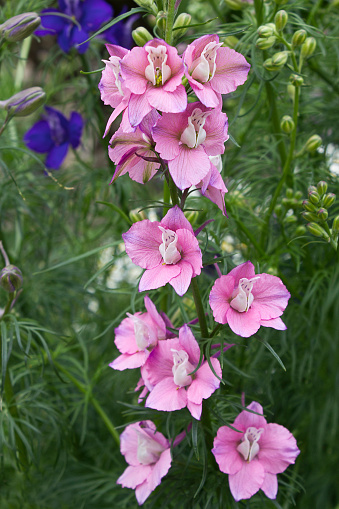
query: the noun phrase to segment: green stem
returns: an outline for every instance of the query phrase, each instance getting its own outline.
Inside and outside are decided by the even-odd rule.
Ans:
[[[179,200],[178,195],[177,188],[171,176],[167,170],[166,169],[165,175],[170,194],[173,206],[178,205],[179,207]]]
[[[260,246],[259,242],[256,239],[255,235],[251,233],[251,231],[247,228],[243,222],[234,216],[233,215],[233,219],[238,227],[246,236],[250,241],[259,254],[263,257],[266,257],[266,253],[264,249]],[[232,214],[232,208],[229,204],[227,207],[230,213]]]
[[[168,6],[166,24],[165,36],[165,40],[168,44],[172,44],[172,31],[174,22],[175,12],[175,0],[168,0]]]
[[[163,199],[165,204],[169,204],[170,202],[171,197],[170,193],[170,189],[168,185],[166,180],[164,180],[164,186],[163,195]],[[165,215],[169,209],[169,207],[165,205],[164,206],[163,211],[163,215]]]
[[[200,329],[202,337],[204,338],[208,338],[209,336],[207,324],[204,309],[203,307],[199,289],[197,279],[197,277],[193,277],[191,281],[191,286],[196,309],[199,322]]]
[[[277,146],[281,162],[281,166],[283,167],[286,161],[286,149],[280,126],[280,119],[276,103],[274,91],[272,86],[270,82],[265,83],[266,92],[268,100],[270,107],[271,117],[273,128],[273,134],[277,142]]]

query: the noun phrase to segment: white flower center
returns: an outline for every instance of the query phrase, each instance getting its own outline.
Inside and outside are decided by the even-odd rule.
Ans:
[[[137,458],[140,464],[147,465],[156,463],[158,461],[161,454],[165,449],[158,442],[154,440],[150,437],[143,433],[137,431],[138,435]]]
[[[234,290],[230,304],[232,308],[239,312],[247,312],[251,305],[254,299],[254,297],[251,291],[256,280],[261,278],[258,276],[250,279],[244,278],[240,279],[238,288]]]
[[[158,86],[162,85],[170,78],[171,74],[171,69],[166,63],[168,57],[166,47],[162,45],[160,45],[156,48],[150,46],[144,47],[148,54],[147,58],[150,63],[145,70],[145,76],[154,86]]]
[[[188,373],[192,372],[195,368],[189,361],[187,352],[183,350],[179,350],[171,349],[173,356],[173,365],[172,370],[174,382],[177,386],[182,387],[190,385],[192,381],[192,377]]]
[[[127,313],[127,316],[133,320],[135,340],[139,351],[143,351],[147,348],[154,345],[156,342],[156,338],[151,336],[150,330],[145,322],[137,316]]]
[[[191,66],[190,71],[191,76],[197,81],[203,83],[210,81],[214,76],[216,69],[216,64],[215,62],[218,48],[222,46],[222,43],[210,42],[205,47],[201,54],[198,58],[194,60]]]
[[[122,90],[121,83],[120,66],[120,62],[121,58],[116,56],[112,56],[107,60],[101,60],[105,63],[106,63],[113,73],[115,78],[115,84],[121,96],[125,95],[124,94]]]
[[[263,427],[258,429],[254,427],[248,427],[242,439],[242,442],[238,445],[237,450],[244,458],[246,461],[250,462],[258,453],[260,449],[258,442],[263,431],[264,431]]]
[[[195,108],[192,113],[190,117],[188,117],[188,125],[183,132],[180,138],[181,142],[186,145],[190,148],[197,148],[200,144],[204,142],[206,138],[206,132],[203,128],[206,120],[210,113],[210,111],[204,112],[199,108]]]
[[[160,253],[162,256],[165,264],[175,264],[181,259],[181,255],[179,251],[178,240],[177,234],[171,230],[163,228],[164,227],[159,226],[159,228],[162,232],[162,244],[160,244],[159,249]]]

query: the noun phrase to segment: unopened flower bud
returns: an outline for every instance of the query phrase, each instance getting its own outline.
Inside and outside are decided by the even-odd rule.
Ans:
[[[296,228],[295,233],[296,236],[301,236],[305,234],[306,232],[306,227],[302,225],[300,225]]]
[[[295,96],[295,89],[294,85],[290,84],[288,84],[287,87],[287,91],[288,95],[292,102],[294,102]]]
[[[132,31],[132,37],[135,43],[139,46],[143,47],[146,43],[154,38],[147,29],[141,26]]]
[[[321,196],[322,196],[326,193],[328,186],[327,182],[325,181],[319,181],[317,185],[317,190],[320,195]]]
[[[275,19],[275,24],[278,31],[282,31],[286,25],[288,20],[288,15],[286,11],[285,10],[281,10],[277,12],[274,19]]]
[[[318,192],[317,191],[313,191],[309,193],[308,196],[309,201],[315,205],[319,204],[320,200],[320,197]]]
[[[328,213],[326,209],[324,208],[320,208],[317,213],[320,220],[322,221],[326,221],[328,217]]]
[[[267,59],[263,62],[263,67],[268,71],[279,71],[281,69],[280,66],[274,65],[271,58]]]
[[[286,217],[284,220],[285,223],[288,224],[296,223],[297,221],[297,217],[293,214],[291,215]]]
[[[298,30],[293,34],[292,41],[292,46],[295,47],[303,44],[305,41],[307,34],[305,30],[301,29],[299,30]]]
[[[282,198],[282,203],[287,209],[291,208],[292,202],[292,200],[286,197]]]
[[[289,1],[287,0],[275,0],[275,3],[278,5],[283,5],[287,3]]]
[[[29,115],[32,113],[45,103],[46,95],[42,88],[38,87],[33,87],[22,91],[14,95],[8,99],[4,101],[0,101],[0,106],[6,110],[10,116],[18,116],[20,117]]]
[[[280,125],[281,129],[284,133],[289,134],[294,130],[295,126],[293,119],[290,116],[286,115],[282,117]]]
[[[301,199],[303,195],[304,194],[300,191],[297,191],[294,196],[295,196],[295,198],[297,201]]]
[[[275,31],[275,25],[273,24],[265,24],[267,25],[261,25],[257,30],[257,34],[258,34],[260,38],[267,38],[273,36]],[[271,25],[272,25],[274,26],[272,27]]]
[[[305,150],[306,150],[311,153],[315,152],[321,145],[322,144],[322,140],[320,136],[318,135],[312,135],[307,141],[305,145]]]
[[[317,237],[321,237],[327,240],[329,240],[329,236],[327,233],[319,224],[313,222],[306,225],[306,226],[309,232],[313,234],[313,235]]]
[[[272,57],[272,64],[277,66],[282,67],[286,64],[288,57],[288,52],[286,51],[280,51],[282,52],[275,53]]]
[[[311,212],[306,211],[302,212],[302,215],[305,220],[310,221],[316,222],[320,220],[319,219],[316,213],[312,212]]]
[[[290,83],[295,87],[299,87],[303,85],[304,81],[303,77],[299,75],[295,74],[291,74],[289,78]]]
[[[259,38],[256,43],[256,47],[257,47],[262,50],[264,50],[268,49],[274,45],[276,41],[276,37],[274,36],[270,36],[272,37],[264,38]]]
[[[134,0],[136,4],[140,6],[140,7],[144,7],[149,10],[154,14],[157,14],[158,10],[155,2],[153,1],[155,0]]]
[[[237,45],[239,41],[239,40],[237,37],[233,36],[227,36],[229,37],[225,37],[223,43],[224,45],[232,49],[234,49]]]
[[[329,208],[332,206],[336,199],[336,195],[333,193],[329,193],[325,195],[323,199],[323,204],[324,208],[328,209]]]
[[[147,218],[144,211],[139,211],[138,209],[134,209],[129,212],[129,216],[132,222],[138,222],[147,219]]]
[[[9,264],[1,270],[0,275],[0,286],[5,290],[10,293],[12,293],[20,289],[22,285],[23,281],[22,273],[21,273],[20,269],[13,265]]]
[[[310,212],[317,212],[318,210],[318,209],[313,203],[308,200],[304,200],[302,203],[303,208],[307,211]]]
[[[332,227],[332,231],[334,234],[338,234],[339,232],[339,215],[337,215],[333,220]]]
[[[308,187],[308,193],[310,193],[314,191],[318,191],[317,190],[316,186],[311,185],[311,186]]]
[[[302,45],[301,48],[301,55],[304,59],[308,58],[314,53],[316,46],[316,40],[312,37],[308,37]]]
[[[241,0],[225,0],[225,2],[231,9],[236,10],[242,10],[246,3]]]
[[[183,12],[177,17],[173,26],[174,34],[175,39],[179,39],[186,33],[188,29],[188,25],[190,24],[191,20],[191,15],[187,13]]]
[[[13,17],[9,19],[4,23],[0,27],[0,36],[10,42],[17,42],[23,40],[29,36],[37,29],[41,22],[41,19],[36,12],[27,12]]]
[[[184,212],[185,217],[186,217],[191,224],[194,225],[198,218],[199,214],[199,212],[197,211],[191,211],[187,212]]]
[[[276,215],[278,218],[282,218],[284,216],[284,212],[285,213],[283,208],[280,204],[276,206],[274,210]]]
[[[166,30],[166,28],[167,14],[163,11],[159,11],[156,18],[156,26],[159,32],[164,35]]]
[[[294,196],[294,192],[292,188],[288,188],[286,191],[286,196],[288,199],[292,199]]]

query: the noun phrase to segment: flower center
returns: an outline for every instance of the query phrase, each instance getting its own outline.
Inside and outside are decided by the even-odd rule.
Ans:
[[[144,47],[148,54],[147,58],[150,64],[146,67],[145,72],[145,77],[155,86],[161,86],[170,78],[171,74],[171,69],[166,63],[168,57],[166,47],[162,45],[160,45],[156,48],[150,46]]]
[[[151,337],[150,331],[146,323],[141,319],[137,316],[127,313],[127,316],[133,320],[135,340],[139,351],[144,351],[147,347],[155,346],[156,342],[156,338]]]
[[[206,132],[203,128],[207,117],[209,116],[210,112],[204,112],[199,108],[195,108],[192,113],[188,118],[188,125],[183,132],[180,138],[181,142],[186,145],[190,148],[197,148],[200,144],[204,142],[206,138]]]
[[[197,81],[203,83],[210,81],[214,76],[216,68],[216,64],[215,62],[218,48],[222,46],[222,43],[217,43],[212,41],[206,45],[200,56],[194,60],[191,66],[190,71],[191,76]]]
[[[171,230],[163,228],[164,227],[159,226],[159,228],[162,232],[162,244],[160,244],[159,249],[160,253],[162,256],[165,264],[175,264],[181,259],[181,255],[179,251],[180,246],[178,244],[178,238],[176,233]]]
[[[258,429],[254,427],[248,427],[244,435],[240,444],[238,445],[237,450],[244,458],[246,461],[250,462],[258,453],[260,449],[258,442],[263,431],[264,431],[263,427]]]
[[[107,60],[102,60],[103,62],[107,64],[112,71],[114,75],[115,79],[115,85],[117,88],[121,96],[125,95],[124,94],[122,90],[121,84],[120,63],[121,58],[116,56],[112,56]]]
[[[251,305],[254,299],[254,297],[251,292],[253,285],[260,277],[259,276],[249,279],[245,278],[241,278],[239,282],[238,288],[235,289],[231,297],[230,306],[234,309],[239,312],[247,312]]]
[[[60,118],[56,112],[50,110],[49,112],[48,110],[48,114],[46,117],[50,130],[52,139],[55,145],[58,146],[65,142],[67,137],[65,126],[62,125]]]
[[[159,459],[161,453],[165,450],[159,443],[143,433],[137,431],[138,435],[137,455],[137,459],[140,464],[147,465],[156,463]]]
[[[187,374],[194,370],[194,366],[189,362],[187,352],[183,350],[179,350],[171,349],[173,356],[173,365],[172,370],[174,382],[177,386],[182,387],[190,385],[192,381],[192,377]]]

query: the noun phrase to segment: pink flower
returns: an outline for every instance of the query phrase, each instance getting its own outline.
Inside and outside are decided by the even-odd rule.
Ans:
[[[157,345],[158,341],[165,339],[167,335],[165,322],[157,310],[150,298],[146,295],[144,300],[147,313],[142,313],[138,312],[133,315],[127,313],[128,317],[124,319],[121,323],[115,330],[115,343],[118,349],[123,354],[108,365],[114,369],[119,370],[137,368],[144,365],[152,349]]]
[[[144,47],[134,47],[120,62],[122,76],[125,86],[129,89],[131,93],[128,105],[128,112],[130,124],[135,127],[141,122],[142,118],[154,108],[160,111],[176,113],[183,111],[186,107],[187,103],[187,96],[185,88],[181,82],[184,72],[184,67],[181,58],[178,56],[176,48],[170,46],[164,41],[160,39],[154,39],[148,42]]]
[[[116,482],[124,487],[135,489],[135,494],[139,505],[142,505],[156,487],[160,484],[161,480],[167,473],[171,465],[171,460],[170,443],[161,433],[156,431],[156,427],[153,422],[148,420],[128,425],[120,437],[121,441],[120,449],[126,460],[129,465]]]
[[[184,112],[176,114],[164,113],[153,131],[153,137],[156,143],[156,151],[160,153],[161,157],[168,161],[168,167],[175,184],[182,190],[197,184],[207,176],[213,167],[209,157],[222,154],[225,150],[224,143],[228,139],[227,130],[227,116],[219,109],[209,110],[199,102],[189,104]]]
[[[145,220],[136,223],[122,236],[125,243],[126,252],[133,262],[146,270],[141,278],[139,285],[139,291],[144,291],[159,288],[169,283],[180,296],[184,295],[188,289],[192,278],[200,274],[202,266],[202,255],[191,225],[179,207],[176,206],[169,210],[161,222]]]
[[[220,386],[220,381],[213,373],[206,360],[193,375],[189,375],[198,365],[200,357],[200,348],[189,327],[185,325],[179,329],[179,338],[171,339],[159,342],[157,346],[152,352],[143,368],[147,375],[147,381],[151,386],[151,391],[146,401],[146,407],[162,411],[173,411],[187,407],[194,418],[199,420],[202,412],[202,400],[209,398],[214,391]],[[221,368],[218,359],[210,358],[211,363],[217,375],[222,376]]]
[[[217,205],[224,215],[226,215],[225,199],[225,195],[228,191],[222,178],[219,172],[219,168],[221,165],[221,155],[217,156],[210,156],[209,158],[212,164],[209,172],[196,187],[201,191],[201,194]]]
[[[296,458],[300,452],[294,437],[286,428],[278,424],[268,424],[263,415],[262,405],[253,401],[246,409],[261,415],[254,414],[245,410],[240,413],[232,425],[239,431],[235,431],[226,426],[219,427],[212,451],[221,471],[229,475],[229,484],[231,492],[236,501],[252,497],[259,489],[263,490],[266,496],[272,499],[276,498],[278,487],[277,474],[284,472],[289,465],[295,463]]]
[[[222,47],[222,43],[219,43],[219,37],[216,35],[206,35],[196,40],[188,46],[183,55],[185,66],[185,74],[195,94],[204,105],[210,107],[217,107],[220,100],[221,94],[226,94],[235,91],[238,86],[243,84],[246,80],[250,67],[245,58],[234,50],[227,47]]]
[[[119,176],[128,172],[131,178],[135,181],[144,184],[154,176],[161,164],[150,159],[155,159],[154,144],[152,137],[152,128],[158,120],[160,116],[156,110],[153,110],[145,116],[134,132],[126,132],[121,128],[114,134],[110,141],[110,145],[108,150],[110,159],[117,165],[116,170],[111,181],[112,184]]]
[[[256,333],[261,326],[270,327],[280,330],[287,329],[280,317],[287,306],[290,294],[282,282],[278,277],[263,273],[256,276],[253,264],[248,261],[231,270],[228,275],[224,275],[217,279],[211,291],[209,301],[216,321],[223,324],[228,323],[233,332],[243,337],[248,337]]]

